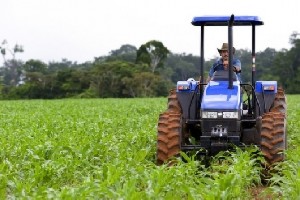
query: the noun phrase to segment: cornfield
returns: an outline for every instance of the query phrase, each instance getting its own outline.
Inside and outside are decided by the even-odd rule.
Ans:
[[[297,135],[300,130],[300,104],[299,95],[288,95],[288,148],[286,152],[286,160],[276,166],[267,186],[261,183],[261,172],[264,168],[259,164],[264,157],[256,153],[257,147],[251,147],[245,150],[237,149],[233,152],[222,152],[210,161],[210,165],[206,166],[192,155],[182,154],[184,161],[177,157],[175,165],[164,164],[160,166],[156,166],[157,123],[159,114],[166,109],[166,98],[130,99],[81,99],[47,100],[1,101],[0,111],[1,115],[0,138],[0,199],[173,199],[247,199],[273,197],[285,199],[296,199],[300,197],[300,140]]]

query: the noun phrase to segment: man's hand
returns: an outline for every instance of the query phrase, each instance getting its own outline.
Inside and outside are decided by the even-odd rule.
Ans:
[[[237,73],[241,72],[241,68],[236,66],[233,66],[233,71]]]
[[[233,66],[233,71],[236,72],[237,72],[237,70],[235,66]]]

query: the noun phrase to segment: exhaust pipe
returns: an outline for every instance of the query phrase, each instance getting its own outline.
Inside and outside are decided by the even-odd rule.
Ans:
[[[233,65],[232,67],[233,63],[233,35],[232,31],[233,29],[234,15],[232,14],[228,23],[228,37],[229,53],[229,80],[228,89],[233,89]]]

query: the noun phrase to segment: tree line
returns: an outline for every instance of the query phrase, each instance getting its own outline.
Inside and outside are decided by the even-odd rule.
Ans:
[[[18,59],[16,54],[24,52],[22,45],[17,45],[12,49],[8,49],[5,45],[8,43],[4,40],[1,45],[0,49],[4,62],[0,69],[0,99],[46,99],[69,98],[119,98],[152,97],[166,96],[171,88],[175,87],[177,81],[182,80],[186,80],[191,77],[198,80],[200,73],[200,57],[191,54],[181,53],[173,53],[159,41],[153,40],[147,42],[138,48],[129,44],[122,45],[119,49],[113,50],[105,56],[95,57],[93,61],[89,61],[80,64],[66,59],[45,63],[40,60],[31,59],[25,62]],[[268,48],[256,54],[256,80],[274,80],[285,89],[286,93],[300,93],[299,83],[300,79],[300,41],[297,37],[300,33],[294,32],[290,37],[291,48],[277,51],[273,48]],[[234,55],[242,61],[242,78],[243,82],[251,82],[251,76],[252,58],[250,50],[244,49],[237,49]],[[206,77],[210,67],[215,59],[205,61],[205,75]],[[7,54],[11,54],[12,59],[7,59]]]

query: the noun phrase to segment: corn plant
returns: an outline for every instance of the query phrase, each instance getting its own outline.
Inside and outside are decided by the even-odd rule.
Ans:
[[[1,101],[0,112],[0,199],[7,199],[152,199],[251,199],[250,189],[260,184],[260,176],[261,166],[256,163],[260,162],[261,156],[256,154],[257,148],[253,147],[243,150],[237,149],[233,152],[225,152],[212,159],[209,166],[204,166],[202,162],[194,157],[182,154],[187,159],[174,158],[178,161],[171,167],[167,164],[159,166],[155,165],[157,128],[158,115],[165,109],[166,98],[144,98],[142,99],[80,99],[46,100]],[[276,194],[280,191],[280,197],[299,197],[298,179],[299,163],[299,140],[297,134],[299,127],[299,102],[296,95],[288,97],[289,105],[288,116],[289,148],[287,152],[287,160],[280,165],[279,173],[272,178],[270,192]]]

